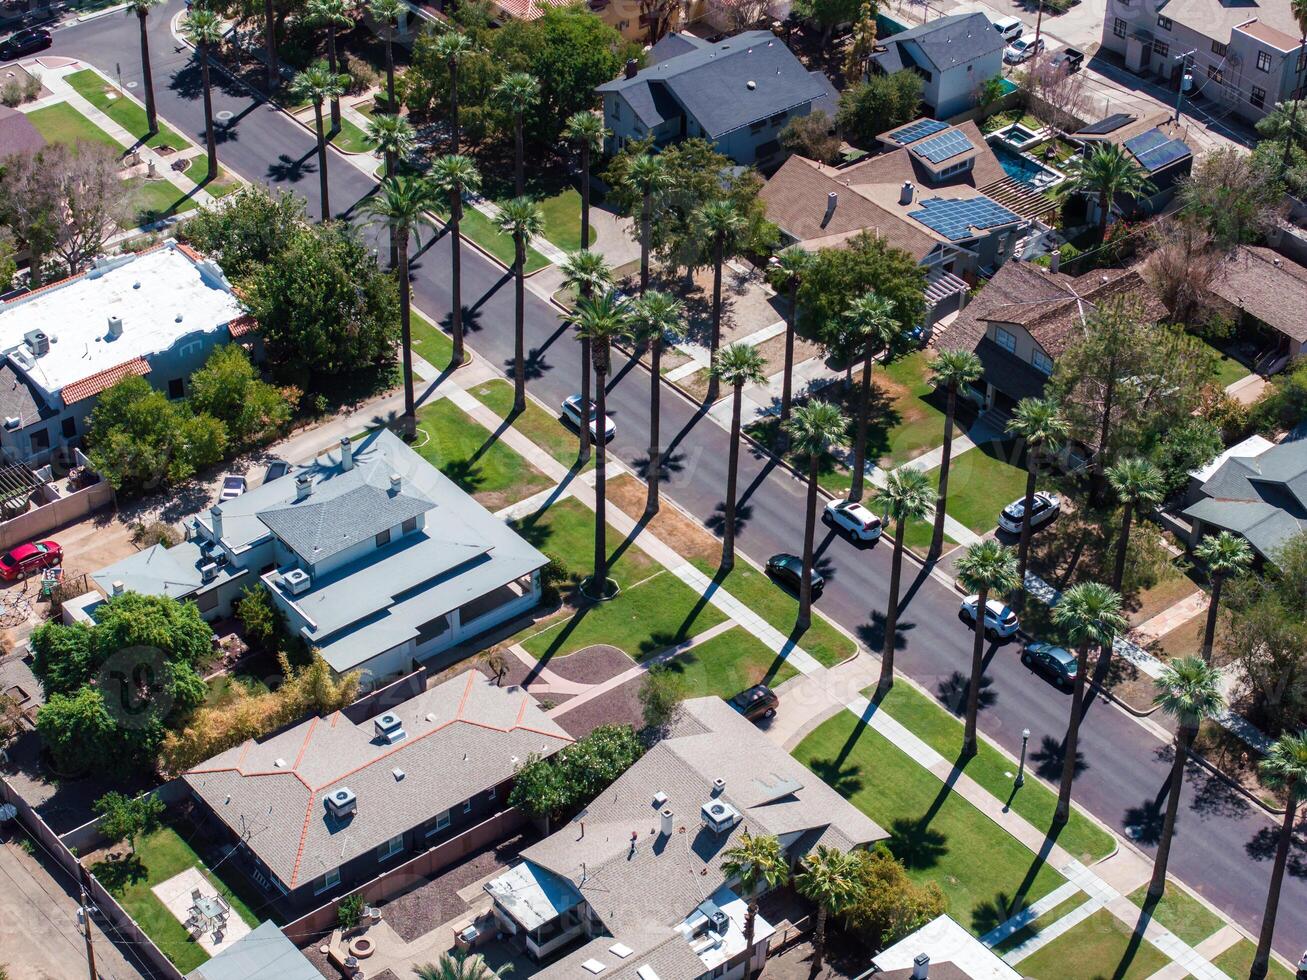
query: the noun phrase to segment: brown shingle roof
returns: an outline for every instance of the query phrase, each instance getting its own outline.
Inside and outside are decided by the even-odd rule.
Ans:
[[[1228,256],[1209,287],[1214,294],[1298,342],[1307,341],[1307,269],[1265,247],[1241,246]]]
[[[6,106],[0,106],[0,149],[0,156],[38,150],[45,146],[45,139],[27,117],[22,113]]]
[[[62,388],[61,395],[64,404],[68,406],[99,394],[128,377],[135,376],[143,376],[149,373],[151,369],[149,364],[143,357],[137,357],[129,361],[103,370]]]

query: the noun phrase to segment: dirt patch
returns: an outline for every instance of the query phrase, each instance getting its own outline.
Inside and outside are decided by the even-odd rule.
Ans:
[[[1104,689],[1138,713],[1151,713],[1156,709],[1153,700],[1160,690],[1153,678],[1119,656],[1114,657],[1108,675],[1103,684]],[[1093,676],[1093,666],[1089,676]]]
[[[634,661],[621,649],[607,645],[594,645],[564,657],[551,659],[548,666],[552,672],[565,679],[581,683],[601,683],[624,672],[634,665]]]
[[[1285,799],[1265,785],[1259,780],[1258,768],[1263,756],[1249,746],[1241,739],[1213,721],[1203,721],[1193,749],[1221,772],[1232,779],[1249,793],[1274,807],[1283,807]]]
[[[643,725],[643,715],[638,693],[644,677],[636,677],[570,711],[560,715],[555,719],[563,729],[575,738],[580,738],[598,726],[608,724],[628,724],[638,729]]]
[[[688,559],[700,558],[715,561],[719,556],[721,546],[717,539],[700,525],[687,517],[678,509],[667,501],[663,501],[659,511],[649,522],[648,527],[656,536],[679,554]],[[647,486],[630,474],[625,474],[607,483],[607,500],[630,518],[638,521],[644,513],[647,496]]]
[[[783,371],[784,363],[785,333],[782,333],[756,346],[766,362],[765,371],[769,378]],[[796,336],[794,347],[794,364],[797,365],[813,358],[822,356],[822,347],[800,336]]]
[[[771,293],[756,274],[744,273],[727,266],[723,268],[721,338],[723,346],[749,335],[784,318],[785,302]],[[684,275],[670,276],[656,271],[652,278],[651,287],[672,293],[686,304],[687,340],[708,347],[711,338],[713,269],[708,266],[697,271],[689,282]],[[620,287],[633,292],[638,286],[638,268],[636,273],[619,283]]]
[[[546,686],[527,664],[506,650],[504,656],[505,671],[501,676],[501,686],[520,686],[533,695],[544,711],[559,705],[568,700],[575,695],[557,693],[541,689]],[[477,669],[492,679],[496,674],[484,659],[477,663]]]
[[[680,385],[695,400],[701,401],[707,398],[710,380],[710,374],[708,368],[703,368],[690,375],[679,379],[676,383]]]

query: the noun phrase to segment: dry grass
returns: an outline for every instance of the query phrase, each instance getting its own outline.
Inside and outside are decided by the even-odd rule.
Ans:
[[[665,500],[659,511],[647,525],[654,535],[688,559],[716,560],[720,554],[721,543],[710,533]],[[647,496],[647,485],[630,474],[623,474],[607,483],[607,500],[632,519],[639,520],[644,513]]]

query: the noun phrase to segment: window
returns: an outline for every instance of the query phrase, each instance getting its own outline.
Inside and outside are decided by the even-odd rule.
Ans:
[[[463,807],[463,813],[467,814],[471,813],[472,807],[472,801],[470,798],[464,802]]]
[[[1264,108],[1266,96],[1266,90],[1256,86],[1252,86],[1250,100],[1253,106],[1260,108]]]
[[[1211,52],[1219,57],[1224,58],[1226,54],[1226,44],[1213,40],[1211,43]]]
[[[1009,352],[1015,352],[1015,336],[1011,333],[1003,328],[997,326],[995,339],[998,345]]]
[[[341,879],[339,869],[333,869],[315,881],[314,894],[320,894],[339,885]]]
[[[1269,73],[1271,69],[1271,56],[1269,52],[1263,51],[1258,51],[1257,56],[1256,63],[1258,70]]]
[[[29,432],[29,441],[31,450],[33,453],[48,450],[50,446],[50,434],[48,430],[42,427]]]
[[[1165,59],[1169,57],[1169,43],[1158,41],[1154,41],[1153,48],[1155,54],[1160,58]]]
[[[168,398],[174,400],[184,397],[184,378],[175,378],[168,381]]]
[[[428,837],[446,829],[450,826],[450,811],[444,811],[428,822],[428,827],[424,835]]]
[[[1162,29],[1168,31],[1172,30],[1172,21],[1169,17],[1159,14],[1157,18],[1157,26]]]
[[[61,426],[62,436],[66,439],[74,439],[77,433],[76,419],[69,417],[62,419]]]
[[[401,534],[409,534],[417,528],[417,517],[412,517],[403,521],[401,528]]]
[[[1222,71],[1215,65],[1209,65],[1207,68],[1207,75],[1210,80],[1215,80],[1218,84],[1223,82],[1223,78]]]
[[[1033,351],[1032,358],[1033,367],[1045,374],[1051,374],[1053,367],[1053,361],[1043,351]]]
[[[1113,33],[1115,37],[1122,38],[1126,38],[1127,22],[1123,19],[1118,17],[1114,19],[1113,28]]]
[[[750,124],[749,131],[754,134],[758,133],[765,127],[765,121],[760,120]]]
[[[200,352],[203,346],[203,341],[198,340],[194,340],[181,345],[178,352],[180,356],[184,358],[196,355]]]
[[[404,844],[404,836],[401,834],[392,838],[378,847],[377,852],[378,860],[383,861],[388,859],[403,850]]]
[[[495,800],[497,795],[497,787],[492,786],[488,792],[488,800]]]
[[[391,537],[391,533],[390,529],[386,529],[375,536],[376,547],[380,548],[390,543]]]

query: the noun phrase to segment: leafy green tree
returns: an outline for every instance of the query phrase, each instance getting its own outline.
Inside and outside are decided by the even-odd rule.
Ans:
[[[566,773],[568,784],[573,788],[576,803],[587,803],[594,799],[636,762],[645,750],[631,725],[608,724],[599,726],[571,745],[564,748],[560,754],[560,762]]]
[[[659,490],[662,478],[662,454],[660,442],[661,374],[661,356],[667,344],[679,341],[685,335],[684,304],[669,293],[654,290],[646,293],[631,303],[631,327],[634,338],[647,346],[650,359],[650,422],[646,477],[648,492],[645,514],[652,516],[660,509]]]
[[[773,835],[753,835],[747,832],[742,833],[737,843],[723,854],[721,872],[727,880],[736,882],[740,891],[746,896],[747,904],[744,931],[745,947],[748,951],[753,949],[760,895],[785,883],[789,877],[789,868],[778,838]]]
[[[671,178],[664,168],[661,158],[645,152],[631,160],[625,172],[625,179],[629,187],[640,194],[639,225],[640,257],[640,296],[644,295],[648,288],[650,273],[650,253],[653,224],[655,196],[671,188]]]
[[[1252,565],[1253,551],[1245,539],[1224,529],[1217,534],[1204,537],[1194,549],[1194,554],[1206,567],[1211,587],[1201,652],[1203,661],[1210,663],[1222,590],[1227,579],[1241,575]]]
[[[1141,167],[1122,147],[1116,144],[1104,142],[1096,145],[1087,157],[1075,157],[1067,166],[1067,179],[1056,191],[1063,200],[1073,194],[1087,194],[1097,198],[1099,212],[1098,237],[1100,242],[1105,240],[1113,202],[1120,198],[1133,200],[1146,197],[1154,192],[1155,188]]]
[[[17,248],[13,233],[7,228],[0,228],[0,292],[8,291],[17,269],[16,255]],[[0,214],[4,210],[2,202],[0,204]],[[1,183],[0,185],[0,193],[3,193]]]
[[[824,51],[829,44],[833,30],[838,25],[856,20],[859,12],[859,0],[796,0],[793,6],[793,11],[796,16],[813,22],[823,29],[820,46]]]
[[[900,333],[892,303],[872,290],[853,300],[845,312],[844,319],[847,326],[847,336],[854,341],[853,349],[857,350],[860,341],[863,367],[857,416],[855,422],[855,434],[852,465],[852,482],[849,494],[849,500],[858,501],[862,499],[865,478],[867,433],[871,406],[872,373],[875,356],[880,351],[891,352]]]
[[[843,66],[843,75],[846,85],[860,81],[866,76],[870,59],[876,49],[878,5],[870,0],[863,0],[859,8],[857,18],[854,23],[852,40],[846,51]]]
[[[855,299],[872,291],[892,304],[899,331],[911,330],[924,316],[925,272],[910,254],[889,244],[881,237],[863,231],[838,248],[823,248],[814,253],[809,267],[805,271],[797,293],[802,325],[807,335],[829,337],[838,332],[845,312]]]
[[[210,72],[210,52],[217,46],[221,44],[224,32],[222,21],[214,11],[199,6],[188,10],[182,26],[182,36],[196,48],[198,61],[200,66],[206,133],[207,173],[209,181],[219,177]]]
[[[894,522],[894,546],[881,657],[882,661],[878,689],[882,695],[892,687],[894,678],[898,612],[905,533],[908,525],[923,518],[930,508],[933,498],[929,477],[917,468],[899,468],[889,473],[883,486],[877,489],[873,502]]]
[[[102,393],[88,418],[87,441],[93,466],[116,490],[132,494],[183,481],[198,471],[219,461],[227,450],[228,434],[220,421],[206,414],[194,415],[185,404],[169,400],[164,393],[155,390],[141,377],[128,377]]]
[[[646,672],[638,693],[646,732],[658,736],[666,732],[679,716],[681,703],[686,693],[686,686],[679,672],[664,663],[654,665]]]
[[[497,969],[489,965],[480,954],[470,954],[457,949],[453,952],[442,953],[435,964],[430,963],[413,968],[418,980],[501,980],[511,969],[511,964]]]
[[[261,582],[245,588],[235,606],[235,613],[244,628],[246,638],[257,648],[267,651],[273,651],[284,628],[281,616],[267,589]]]
[[[329,198],[327,139],[322,110],[324,101],[330,99],[333,112],[333,132],[339,128],[338,111],[338,98],[347,88],[348,76],[337,73],[334,67],[329,68],[324,62],[316,62],[308,68],[296,74],[290,88],[292,96],[299,100],[312,102],[314,108],[320,188],[321,213],[320,220],[326,222],[333,218]],[[342,0],[322,0],[339,6]]]
[[[1285,812],[1277,842],[1267,899],[1259,933],[1259,937],[1249,980],[1264,980],[1268,972],[1271,947],[1278,910],[1280,893],[1299,806],[1307,796],[1307,730],[1296,734],[1284,734],[1277,739],[1259,765],[1262,781],[1283,793],[1286,801]]]
[[[1189,749],[1201,723],[1218,715],[1224,706],[1219,671],[1198,657],[1187,657],[1169,663],[1157,681],[1160,690],[1153,703],[1178,722],[1174,743],[1174,757],[1169,783],[1168,799],[1160,838],[1154,858],[1153,872],[1147,895],[1152,903],[1160,901],[1164,893],[1169,856]]]
[[[127,842],[131,853],[135,855],[135,846],[138,839],[151,833],[158,828],[165,806],[162,800],[153,793],[145,793],[138,797],[133,797],[111,790],[96,800],[92,810],[100,817],[99,829],[111,843]]]
[[[810,266],[812,254],[796,246],[781,252],[773,261],[770,271],[770,276],[774,287],[787,291],[788,301],[786,323],[781,402],[779,419],[783,440],[785,436],[784,428],[792,410],[792,382],[794,363],[794,345],[798,312],[798,291],[804,275]]]
[[[956,567],[958,584],[966,591],[977,595],[978,621],[974,630],[971,672],[967,690],[963,751],[964,757],[971,758],[977,751],[977,719],[984,661],[983,657],[985,634],[983,614],[991,594],[1004,595],[1019,587],[1020,581],[1016,573],[1016,557],[1010,548],[1004,546],[992,537],[969,546]]]
[[[147,121],[147,136],[154,136],[158,131],[157,114],[148,41],[147,19],[152,8],[160,4],[163,0],[130,0],[126,9],[138,19],[141,62]]]
[[[546,833],[550,829],[550,825],[559,819],[574,799],[574,790],[567,783],[565,770],[552,760],[533,752],[518,770],[514,778],[514,784],[509,796],[509,804],[523,810],[534,818],[546,821]]]
[[[1164,431],[1149,452],[1149,456],[1162,473],[1164,498],[1177,493],[1187,486],[1190,472],[1205,466],[1214,460],[1225,448],[1220,428],[1207,419],[1195,416],[1184,420]]]
[[[783,150],[826,164],[832,164],[837,158],[843,141],[836,130],[834,121],[825,111],[817,110],[805,115],[791,118],[778,137]]]
[[[983,366],[974,352],[962,350],[944,350],[930,361],[931,383],[936,390],[943,389],[946,393],[945,429],[930,553],[932,557],[938,555],[942,548],[946,510],[948,481],[951,465],[951,451],[956,417],[957,397],[960,391],[983,376]]]
[[[108,711],[101,691],[88,685],[70,694],[56,694],[48,698],[37,714],[36,728],[45,749],[49,751],[57,769],[66,773],[93,771],[104,774],[120,774],[130,771],[148,758],[148,754],[139,751],[134,739],[123,739],[123,732]],[[162,742],[163,731],[150,732],[147,728],[135,728],[128,731],[133,735],[144,738],[146,744]],[[121,751],[125,748],[127,756],[125,760]]]
[[[725,382],[732,390],[732,407],[727,484],[723,521],[723,540],[720,567],[725,570],[732,569],[735,561],[736,505],[743,388],[749,384],[760,384],[766,381],[765,360],[756,346],[744,343],[736,343],[718,351],[710,369],[714,380]]]
[[[1057,403],[1051,399],[1024,398],[1017,405],[1011,419],[1007,422],[1007,431],[1022,440],[1027,472],[1026,487],[1023,502],[1023,514],[1018,552],[1018,578],[1023,589],[1027,567],[1032,527],[1031,522],[1039,461],[1042,453],[1058,451],[1067,436],[1070,427]]]
[[[476,193],[480,186],[480,174],[470,157],[454,154],[439,157],[432,166],[430,178],[437,189],[447,195],[449,217],[448,226],[451,236],[451,331],[453,346],[451,365],[456,367],[462,364],[465,356],[463,318],[461,295],[461,221],[463,213],[463,195]]]
[[[889,75],[873,74],[865,80],[848,86],[841,94],[836,115],[836,123],[841,133],[854,145],[869,149],[874,146],[877,135],[918,117],[923,89],[922,79],[912,71],[900,71]]]
[[[605,136],[609,134],[604,126],[602,116],[593,111],[584,110],[571,114],[563,130],[563,138],[578,149],[580,160],[580,190],[581,202],[580,241],[582,249],[587,249],[591,246],[590,219],[591,166],[593,154],[602,152]]]
[[[525,194],[524,159],[524,122],[526,113],[535,107],[540,100],[540,82],[527,72],[513,72],[504,76],[496,86],[494,93],[502,108],[511,114],[513,121],[514,155],[514,186],[516,196],[520,198]]]
[[[1135,457],[1118,461],[1107,470],[1107,479],[1122,504],[1122,516],[1113,575],[1112,588],[1119,592],[1123,581],[1132,522],[1136,513],[1141,507],[1159,504],[1164,497],[1164,480],[1161,471],[1148,460]]]
[[[454,29],[436,35],[433,49],[437,58],[443,61],[448,74],[448,90],[450,126],[450,154],[457,155],[460,151],[459,91],[458,87],[461,63],[476,50],[476,44],[469,35],[460,30]]]
[[[903,864],[881,843],[872,848],[853,852],[857,865],[855,873],[860,883],[859,896],[844,912],[842,917],[847,926],[857,932],[871,949],[883,949],[916,931],[946,911],[947,902],[937,882],[918,885],[910,878]]]
[[[77,622],[66,625],[58,621],[49,621],[37,627],[31,634],[30,643],[33,653],[32,671],[39,681],[47,699],[56,694],[73,694],[87,682],[98,666],[93,644],[92,628],[83,623]]]
[[[306,11],[309,23],[326,28],[328,58],[323,72],[335,78],[341,77],[337,40],[339,29],[353,25],[352,11],[355,5],[354,0],[308,0]],[[335,133],[341,129],[341,117],[339,99],[349,84],[346,76],[339,88],[333,87],[322,92],[323,97],[330,99],[331,132]],[[322,123],[320,111],[318,117],[318,128],[321,133]]]
[[[201,252],[214,259],[232,281],[240,281],[278,258],[307,223],[303,197],[288,193],[271,193],[261,185],[246,185],[224,199],[222,206],[205,207],[180,226],[181,237]]]
[[[369,9],[374,20],[385,26],[385,33],[383,37],[385,60],[387,113],[398,114],[398,104],[396,100],[395,79],[394,40],[399,28],[399,18],[407,12],[404,0],[370,0]]]
[[[538,204],[531,198],[519,196],[504,204],[500,209],[500,229],[513,238],[515,253],[513,269],[515,283],[515,311],[514,330],[515,344],[514,367],[514,413],[520,413],[526,408],[524,328],[525,292],[525,270],[527,246],[530,239],[543,233],[544,219]]]
[[[96,609],[97,624],[92,628],[92,644],[99,664],[127,649],[148,648],[159,651],[165,660],[195,668],[203,664],[212,654],[212,629],[204,620],[195,604],[161,596],[127,592],[109,598]]]
[[[0,234],[12,229],[12,234],[4,239],[2,264],[7,275],[0,275],[8,281],[14,270],[13,236],[25,243],[29,257],[29,284],[33,289],[42,285],[44,266],[58,239],[66,205],[57,183],[51,180],[45,160],[47,147],[37,151],[16,153],[6,156],[0,175]]]
[[[796,890],[803,896],[818,905],[814,932],[812,968],[815,972],[820,970],[825,954],[827,921],[831,915],[843,916],[862,897],[862,882],[858,874],[857,859],[852,855],[824,845],[818,845],[815,850],[807,855],[794,879]]]
[[[290,397],[298,397],[295,389],[281,389],[261,380],[243,347],[234,342],[215,348],[203,366],[191,375],[189,401],[192,411],[217,418],[225,426],[231,445],[238,447],[249,447],[267,442],[286,429],[296,408]]]
[[[811,623],[812,575],[814,556],[814,541],[820,470],[822,462],[831,449],[845,444],[848,420],[835,405],[821,401],[814,401],[795,409],[785,429],[794,452],[807,459],[808,464],[802,577],[800,588],[800,603],[796,624],[799,630],[806,630]]]
[[[612,271],[602,253],[583,248],[570,254],[560,268],[565,288],[569,289],[579,298],[591,298],[598,292],[607,291],[613,285]],[[581,384],[580,388],[582,416],[588,412],[591,402],[591,343],[588,337],[581,337]],[[578,460],[583,464],[590,459],[591,437],[589,426],[578,426],[579,450]]]

